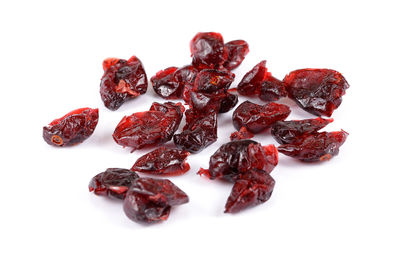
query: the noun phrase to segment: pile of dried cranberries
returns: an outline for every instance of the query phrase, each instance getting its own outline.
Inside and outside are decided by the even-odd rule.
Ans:
[[[221,34],[213,32],[197,34],[190,42],[192,64],[181,67],[169,67],[156,73],[150,80],[154,90],[160,97],[170,100],[182,99],[189,108],[185,112],[185,107],[179,102],[153,103],[148,111],[134,113],[125,117],[118,123],[112,136],[117,144],[134,150],[146,147],[157,147],[152,151],[140,157],[130,169],[116,168],[109,168],[93,177],[88,189],[98,195],[104,195],[123,200],[123,207],[126,214],[131,220],[141,223],[151,223],[166,220],[172,207],[189,202],[189,198],[187,194],[167,179],[140,177],[137,172],[161,176],[183,175],[191,168],[185,159],[192,153],[198,153],[217,140],[218,114],[227,112],[234,108],[238,102],[238,96],[231,92],[236,91],[241,95],[252,97],[257,96],[266,103],[261,105],[246,101],[241,104],[234,110],[232,118],[233,125],[238,131],[231,134],[231,141],[223,145],[211,156],[208,169],[200,169],[198,173],[212,180],[219,179],[234,183],[232,191],[225,204],[225,213],[233,213],[266,202],[271,196],[275,182],[270,174],[278,163],[278,152],[305,162],[323,161],[328,160],[339,153],[339,148],[345,141],[348,133],[342,130],[335,132],[318,132],[334,120],[319,117],[330,116],[339,107],[346,90],[349,86],[345,79],[339,72],[329,69],[303,69],[292,71],[281,81],[269,73],[264,59],[245,74],[236,89],[229,89],[235,78],[234,69],[240,65],[250,50],[245,40],[236,40],[225,43]],[[103,63],[104,74],[101,79],[100,94],[105,106],[111,110],[116,110],[125,102],[147,92],[148,80],[142,62],[134,56],[127,60],[114,58],[105,59]],[[92,134],[98,122],[98,109],[82,108],[73,111],[43,127],[43,138],[48,144],[60,147],[74,145],[82,142]],[[273,102],[288,96],[306,111],[319,116],[313,119],[285,121],[291,111],[287,105]],[[264,132],[268,129],[280,146],[268,145],[264,146],[250,139],[257,133]],[[186,123],[181,132],[176,134],[184,114]],[[176,148],[160,146],[172,139]]]

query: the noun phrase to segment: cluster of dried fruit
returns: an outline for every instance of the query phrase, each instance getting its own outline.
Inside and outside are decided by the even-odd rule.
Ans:
[[[140,157],[130,169],[110,168],[92,178],[88,189],[98,195],[104,195],[124,200],[123,205],[125,213],[131,220],[142,223],[158,222],[167,219],[172,206],[188,203],[189,199],[185,193],[170,181],[166,179],[148,178],[140,177],[136,172],[162,176],[182,175],[191,169],[186,160],[190,153],[197,153],[217,140],[217,114],[227,112],[238,104],[238,96],[230,93],[236,89],[228,89],[236,77],[231,71],[240,65],[249,51],[248,42],[237,40],[225,43],[221,34],[210,32],[197,34],[191,41],[190,46],[192,57],[192,64],[182,67],[170,67],[156,73],[150,80],[154,90],[160,97],[170,100],[183,99],[189,107],[187,111],[182,104],[170,102],[160,103],[154,102],[148,111],[135,113],[122,119],[114,130],[113,137],[117,144],[134,150],[145,147],[153,147],[167,142],[172,139],[177,149],[162,146]],[[292,99],[303,109],[318,116],[331,116],[333,111],[341,105],[341,99],[349,85],[345,79],[339,72],[328,69],[302,69],[291,72],[282,81],[274,77],[269,73],[264,59],[244,75],[237,87],[239,94],[246,96],[257,96],[268,103],[262,106],[246,100],[236,108],[232,115],[233,125],[238,131],[231,134],[231,142],[224,144],[211,156],[208,169],[199,169],[198,174],[206,176],[210,179],[220,179],[234,183],[231,193],[225,205],[225,212],[232,213],[266,202],[271,196],[275,182],[270,173],[278,163],[278,152],[306,162],[328,160],[339,153],[339,148],[345,141],[348,134],[344,131],[332,132],[317,132],[334,120],[321,118],[285,121],[291,112],[288,106],[273,102],[287,96]],[[100,93],[105,106],[111,110],[116,110],[125,102],[147,92],[148,81],[144,68],[139,59],[134,56],[127,60],[112,58],[103,61],[104,74],[101,80]],[[53,121],[43,128],[43,137],[48,144],[56,146],[69,146],[82,142],[92,134],[98,122],[98,109],[82,108],[71,112],[59,119]],[[277,148],[273,145],[264,146],[249,138],[269,128],[273,137],[280,144]],[[175,135],[184,114],[186,118],[186,123],[181,133]]]

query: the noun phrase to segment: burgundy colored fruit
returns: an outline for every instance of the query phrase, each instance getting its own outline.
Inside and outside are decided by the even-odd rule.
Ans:
[[[287,92],[284,83],[271,75],[270,75],[266,77],[265,77],[264,81],[261,84],[261,86],[259,94],[259,98],[264,101],[275,101],[279,100],[279,99],[287,96]]]
[[[220,33],[210,32],[204,33],[199,33],[191,40],[190,44],[191,54],[193,58],[192,61],[193,66],[200,69],[204,69],[208,68],[213,69],[217,69],[223,64],[227,57],[227,51],[224,47],[224,41],[222,36]]]
[[[43,137],[46,142],[51,145],[58,146],[69,146],[77,144],[82,142],[92,135],[97,125],[99,116],[98,109],[85,108],[81,108],[70,112],[64,116],[58,119],[53,120],[51,123],[43,127]]]
[[[183,89],[182,96],[182,97],[186,103],[189,103],[190,97],[189,95],[194,85],[194,82],[198,73],[198,70],[194,67],[192,65],[188,65],[178,69],[174,74],[175,79]]]
[[[267,61],[263,60],[255,66],[250,71],[246,73],[237,87],[238,91],[241,95],[250,96],[259,95],[260,93],[261,85],[265,78],[269,76],[270,74],[267,69],[266,66],[266,62]]]
[[[230,140],[232,141],[241,140],[249,139],[255,136],[254,135],[254,134],[250,132],[245,128],[247,127],[241,127],[239,131],[237,131],[233,132],[230,136]]]
[[[232,94],[228,92],[226,92],[225,95],[221,101],[219,111],[219,113],[225,113],[229,111],[235,107],[237,105],[238,101],[238,96],[234,94]]]
[[[183,88],[180,84],[175,78],[174,74],[179,69],[176,67],[170,67],[168,68],[160,71],[150,79],[154,90],[157,94],[163,98],[168,99],[178,99],[182,97]]]
[[[242,62],[249,51],[249,46],[247,42],[243,40],[235,40],[229,42],[225,44],[225,47],[228,53],[227,59],[226,60],[223,65],[226,69],[231,70],[232,70],[238,67]]]
[[[206,69],[199,72],[196,77],[194,84],[193,91],[197,92],[212,93],[220,91],[226,91],[234,80],[235,75],[230,72],[210,69]]]

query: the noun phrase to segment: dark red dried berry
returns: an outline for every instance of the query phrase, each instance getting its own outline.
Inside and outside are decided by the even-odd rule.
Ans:
[[[77,144],[82,142],[92,135],[97,125],[99,116],[98,109],[85,108],[81,108],[70,112],[64,116],[58,119],[53,120],[51,123],[43,127],[43,137],[46,142],[51,145],[58,146],[69,146]]]
[[[318,116],[324,115],[330,117],[335,109],[339,107],[342,101],[342,97],[349,85],[343,76],[337,71],[329,69],[302,69],[293,71],[286,76],[283,81],[284,82],[290,98],[292,98],[300,107],[309,112]]]
[[[93,191],[97,195],[103,195],[117,198],[124,199],[129,188],[133,180],[134,180],[140,177],[136,174],[128,169],[116,168],[109,168],[104,172],[100,173],[93,177],[89,184],[89,192]]]
[[[168,68],[160,71],[155,75],[151,78],[152,85],[154,90],[157,94],[163,98],[168,99],[178,99],[182,97],[183,87],[175,78],[175,72],[179,69],[176,67],[170,67]]]
[[[277,142],[281,144],[286,144],[294,142],[297,139],[305,134],[310,134],[316,132],[324,127],[333,121],[333,119],[314,118],[316,119],[295,120],[289,121],[279,121],[273,124],[271,128],[271,133]]]
[[[176,104],[169,102],[163,104],[155,103],[151,106],[150,111],[135,113],[129,116],[125,116],[116,127],[113,136],[114,139],[119,145],[131,147],[132,151],[150,145],[155,145],[169,141],[177,129],[183,116],[184,108],[180,102]]]
[[[246,127],[250,132],[254,133],[258,133],[270,127],[274,123],[278,121],[286,119],[291,112],[289,107],[285,105],[271,102],[264,105],[260,105],[253,103],[249,101],[245,101],[236,108],[233,114],[233,123],[234,127],[238,130],[242,127]]]
[[[234,94],[232,94],[228,92],[226,92],[225,95],[221,101],[219,111],[219,113],[225,113],[229,111],[235,107],[238,102],[238,96]]]
[[[250,71],[246,73],[237,87],[238,92],[242,95],[248,96],[259,95],[260,93],[261,85],[264,80],[270,75],[266,67],[266,62],[267,61],[263,60],[255,66]]]
[[[348,135],[348,133],[342,130],[343,131],[331,132],[326,132],[307,134],[297,139],[293,143],[281,145],[278,147],[278,151],[286,155],[306,162],[323,161],[328,160],[335,156],[339,153],[339,148],[345,141]]]
[[[235,75],[233,73],[224,71],[210,69],[206,69],[199,72],[196,77],[194,84],[193,91],[195,92],[212,93],[220,91],[226,91],[234,80]]]
[[[169,215],[172,206],[180,205],[188,202],[189,199],[185,192],[180,189],[170,181],[166,179],[138,178],[133,181],[127,193],[123,206],[125,214],[132,220],[139,223],[156,223],[167,219]]]
[[[228,53],[227,59],[223,65],[226,69],[231,70],[232,70],[238,67],[242,62],[249,51],[249,46],[247,42],[243,40],[235,40],[229,42],[225,44],[225,47]]]
[[[246,139],[250,139],[250,138],[254,137],[254,134],[250,132],[245,128],[247,127],[241,127],[239,131],[233,132],[230,137],[231,141],[242,140]]]
[[[287,92],[284,83],[271,75],[270,75],[265,78],[265,80],[261,83],[261,87],[259,97],[261,100],[268,101],[275,101],[279,100],[279,99],[287,96]]]
[[[199,33],[191,40],[190,44],[191,54],[193,58],[192,61],[192,65],[200,69],[204,69],[208,68],[213,69],[218,69],[220,65],[222,65],[227,57],[227,51],[224,47],[224,41],[222,36],[220,33],[210,32],[204,33]]]
[[[137,57],[133,56],[129,60],[117,59],[107,59],[103,62],[104,74],[101,80],[100,89],[101,97],[106,107],[111,110],[117,110],[123,103],[140,95],[146,93],[148,83],[145,71],[141,62]]]
[[[191,65],[189,65],[178,69],[174,74],[175,79],[183,89],[182,97],[186,103],[189,103],[190,97],[190,92],[191,92],[194,85],[194,82],[198,73],[197,69]]]
[[[144,155],[137,160],[131,169],[132,171],[136,171],[150,174],[163,175],[180,175],[186,173],[190,168],[189,164],[186,161],[187,156],[191,153],[185,151],[164,147],[160,147]]]

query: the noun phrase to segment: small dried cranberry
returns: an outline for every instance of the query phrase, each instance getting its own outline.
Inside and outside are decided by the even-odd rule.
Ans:
[[[316,132],[324,127],[333,121],[333,119],[314,118],[316,119],[295,120],[289,121],[279,121],[273,124],[271,128],[271,133],[277,142],[281,144],[286,144],[294,142],[298,138],[305,134],[310,134]]]
[[[269,76],[270,75],[266,67],[266,62],[267,61],[263,60],[255,66],[250,71],[246,73],[240,82],[237,87],[238,92],[242,95],[248,96],[259,95],[260,93],[261,85],[265,78]]]
[[[133,56],[128,60],[118,59],[107,59],[103,62],[104,74],[101,80],[100,89],[101,97],[106,107],[111,110],[116,110],[125,102],[142,94],[146,93],[148,83],[145,71],[141,62],[137,57]]]
[[[238,96],[234,94],[232,94],[228,92],[226,92],[225,95],[221,101],[219,111],[219,113],[225,113],[229,111],[235,107],[237,105],[238,101]]]
[[[228,53],[228,56],[223,66],[229,70],[232,70],[238,67],[242,62],[249,51],[249,46],[247,42],[243,40],[235,40],[229,42],[225,44],[225,47]]]
[[[233,114],[233,123],[234,127],[238,130],[242,127],[246,127],[250,132],[254,133],[258,133],[264,130],[269,127],[274,123],[278,121],[286,119],[291,112],[289,107],[285,105],[271,102],[264,105],[260,105],[253,103],[249,101],[245,101],[236,108]]]
[[[279,99],[287,96],[287,92],[284,83],[271,75],[268,75],[264,80],[261,85],[261,87],[259,97],[261,100],[268,101],[275,101],[279,100]]]
[[[196,68],[203,69],[209,68],[214,69],[218,69],[220,65],[224,63],[224,62],[227,57],[227,51],[224,47],[224,41],[222,36],[220,33],[210,32],[204,33],[199,33],[191,40],[190,44],[191,54],[193,58],[192,63]]]
[[[331,132],[326,132],[307,134],[295,140],[293,143],[280,145],[278,148],[278,151],[286,155],[306,162],[323,161],[328,160],[335,156],[339,153],[339,148],[345,141],[348,135],[348,133],[342,130],[343,131]]]
[[[166,179],[138,178],[133,181],[127,193],[123,206],[125,214],[132,220],[139,223],[154,223],[162,221],[168,218],[172,206],[180,205],[188,202],[189,199],[185,192],[180,189],[170,181]]]
[[[330,117],[335,109],[339,107],[342,101],[342,97],[345,93],[345,90],[349,88],[349,85],[343,76],[337,71],[329,69],[301,69],[299,70],[293,71],[286,76],[283,81],[284,82],[290,98],[291,98],[302,108],[306,111],[319,116],[323,115]]]
[[[136,171],[150,174],[163,175],[180,175],[186,173],[190,168],[189,164],[185,162],[187,157],[190,153],[185,151],[164,147],[160,147],[144,155],[137,160],[131,169],[132,171]]]
[[[239,131],[233,132],[230,137],[231,141],[242,140],[249,139],[255,136],[254,135],[254,134],[250,132],[245,128],[247,127],[241,127]]]
[[[124,199],[129,188],[133,180],[134,180],[140,177],[136,174],[128,169],[116,168],[109,168],[104,172],[100,173],[93,177],[89,184],[89,192],[93,191],[97,195],[107,195],[111,197],[119,198],[120,199]]]
[[[58,119],[53,120],[51,123],[43,127],[43,137],[46,142],[51,145],[58,146],[69,146],[77,144],[82,142],[92,135],[97,125],[99,116],[98,109],[85,108],[81,108],[70,112],[64,116]]]
[[[163,98],[168,99],[178,99],[182,97],[183,87],[175,78],[175,72],[179,69],[176,67],[170,67],[166,69],[159,71],[156,75],[151,78],[152,85],[154,90],[157,94]]]

